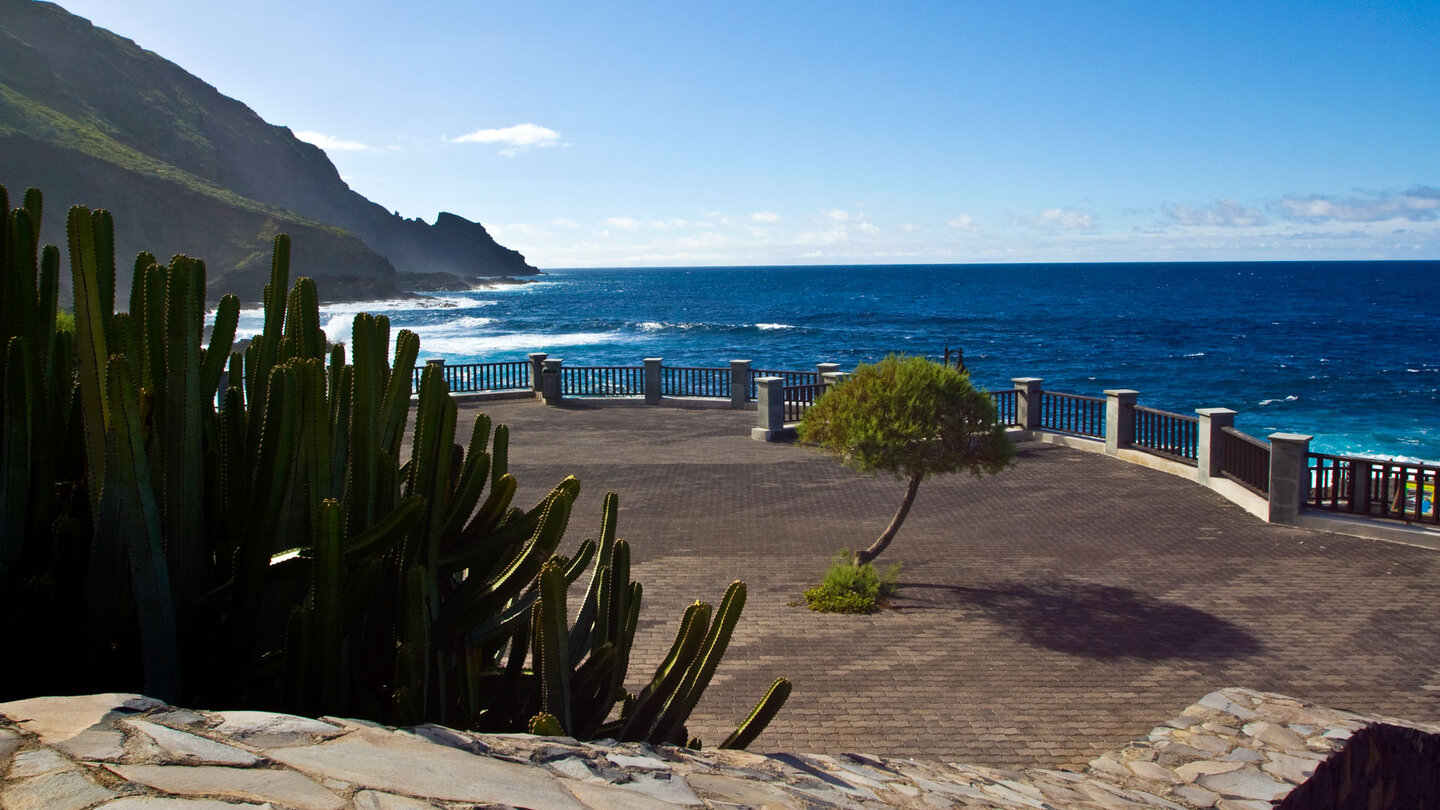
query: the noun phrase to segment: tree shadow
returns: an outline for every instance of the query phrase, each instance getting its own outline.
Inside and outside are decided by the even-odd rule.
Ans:
[[[1240,626],[1193,607],[1161,601],[1131,589],[1087,583],[1053,581],[1012,585],[1002,589],[902,582],[891,606],[897,610],[955,607],[981,609],[992,619],[1016,629],[1033,645],[1069,654],[1098,659],[1128,658],[1155,660],[1176,658],[1207,661],[1246,657],[1263,652],[1263,644]]]

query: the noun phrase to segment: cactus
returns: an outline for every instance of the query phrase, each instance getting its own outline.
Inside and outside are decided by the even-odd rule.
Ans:
[[[439,368],[421,372],[408,459],[401,459],[419,338],[401,330],[390,362],[390,323],[383,317],[356,315],[349,347],[330,347],[319,325],[318,292],[308,277],[290,282],[288,237],[276,237],[262,331],[243,351],[232,351],[240,301],[224,296],[203,346],[206,267],[201,261],[178,255],[163,266],[145,252],[135,258],[128,312],[115,312],[114,225],[107,211],[70,210],[68,232],[76,314],[75,335],[55,331],[59,250],[37,246],[43,199],[33,189],[13,212],[0,187],[0,385],[0,618],[17,631],[10,650],[51,666],[0,671],[0,699],[43,691],[137,690],[177,703],[248,705],[313,714],[349,714],[402,725],[430,721],[471,728],[686,742],[684,724],[714,672],[744,604],[743,585],[732,585],[712,623],[710,606],[699,602],[686,611],[671,654],[638,697],[623,692],[644,589],[630,578],[630,546],[616,537],[617,498],[606,495],[599,538],[560,552],[580,483],[568,477],[528,511],[512,506],[518,485],[508,466],[509,430],[478,415],[466,447],[456,442],[457,409]],[[729,741],[752,740],[789,692],[777,684]],[[568,622],[567,591],[588,569],[589,583],[573,624]]]

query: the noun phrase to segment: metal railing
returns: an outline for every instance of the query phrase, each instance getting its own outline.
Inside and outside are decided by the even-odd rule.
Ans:
[[[567,396],[639,396],[644,394],[644,366],[561,366],[561,394]]]
[[[787,385],[782,386],[783,418],[786,423],[799,422],[805,412],[824,391],[827,386],[819,383],[791,386]]]
[[[1195,465],[1198,458],[1198,417],[1174,413],[1136,405],[1134,409],[1134,433],[1131,445],[1152,453]]]
[[[997,418],[1000,424],[1008,426],[1018,426],[1018,396],[1019,392],[1016,388],[1010,390],[992,391],[988,393],[996,406]]]
[[[1268,496],[1270,479],[1270,447],[1268,443],[1250,436],[1232,427],[1221,426],[1221,472],[1259,494]]]
[[[781,377],[784,381],[782,386],[795,386],[819,384],[821,380],[818,371],[771,370],[751,369],[748,384],[749,388],[747,395],[752,401],[758,397],[758,389],[756,380],[761,377]]]
[[[1440,524],[1435,495],[1440,479],[1440,466],[1309,452],[1307,460],[1310,476],[1307,508],[1415,523]]]
[[[531,385],[530,374],[530,363],[526,360],[505,362],[457,364],[445,364],[441,366],[443,376],[452,393],[530,389]],[[423,371],[426,366],[420,365],[413,368],[413,389],[418,391]]]
[[[661,392],[663,396],[728,398],[731,394],[731,369],[725,368],[676,367],[665,367],[661,368]]]
[[[1100,438],[1104,438],[1106,399],[1079,395],[1042,391],[1040,428]]]

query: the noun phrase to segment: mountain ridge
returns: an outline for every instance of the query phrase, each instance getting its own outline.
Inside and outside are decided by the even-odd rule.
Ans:
[[[161,256],[184,253],[205,259],[211,274],[210,296],[234,291],[247,301],[257,301],[268,270],[269,243],[278,231],[294,236],[296,270],[323,280],[321,292],[330,301],[400,295],[402,275],[431,278],[448,274],[462,284],[472,279],[537,274],[518,252],[497,244],[482,225],[442,212],[434,225],[398,216],[350,189],[321,148],[297,139],[289,128],[264,122],[253,110],[162,57],[53,4],[36,0],[0,0],[0,182],[17,191],[32,185],[45,191],[47,203],[42,240],[63,243],[63,210],[76,203],[115,212],[117,257],[131,256],[143,249]]]

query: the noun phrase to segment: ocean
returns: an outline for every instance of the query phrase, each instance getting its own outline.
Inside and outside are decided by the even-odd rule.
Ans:
[[[1041,377],[1046,389],[1098,396],[1106,388],[1136,388],[1141,405],[1188,414],[1201,407],[1233,407],[1238,428],[1261,437],[1277,431],[1312,434],[1314,451],[1440,461],[1440,332],[1434,312],[1440,261],[1405,262],[1287,262],[809,266],[551,270],[532,283],[465,292],[431,293],[428,299],[327,306],[322,315],[331,340],[345,340],[355,311],[382,313],[421,336],[421,358],[442,357],[452,363],[524,359],[528,352],[543,351],[572,365],[639,365],[644,357],[663,357],[667,365],[724,366],[732,359],[752,359],[757,368],[809,369],[817,362],[836,362],[846,369],[896,352],[941,357],[947,347],[962,349],[974,382],[990,390],[1011,388],[1011,377]],[[241,335],[259,330],[258,312],[242,318]]]

